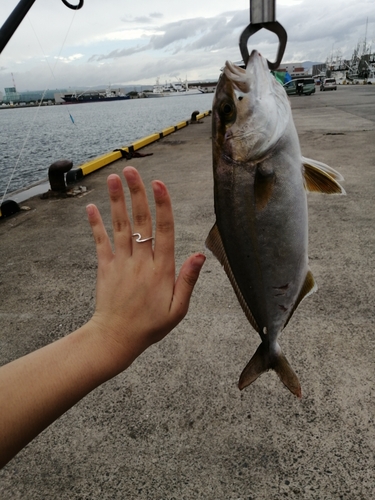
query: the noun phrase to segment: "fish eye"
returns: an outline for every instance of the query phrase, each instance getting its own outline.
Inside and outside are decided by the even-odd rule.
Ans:
[[[227,104],[224,104],[223,109],[224,114],[227,115],[231,114],[233,110],[233,106],[229,103],[225,103]]]
[[[219,111],[222,120],[228,125],[236,120],[236,106],[233,100],[228,98],[224,100],[223,101],[220,106]]]

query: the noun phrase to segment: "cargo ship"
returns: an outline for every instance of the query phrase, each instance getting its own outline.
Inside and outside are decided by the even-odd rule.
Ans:
[[[130,96],[126,95],[119,90],[115,91],[109,88],[104,91],[85,91],[81,93],[76,92],[69,94],[65,94],[61,97],[65,103],[70,103],[68,104],[77,103],[98,102],[102,102],[117,101],[126,100],[130,99]]]

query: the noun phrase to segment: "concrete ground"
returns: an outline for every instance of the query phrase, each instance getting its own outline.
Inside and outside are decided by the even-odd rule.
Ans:
[[[304,155],[327,163],[345,175],[346,198],[309,193],[310,264],[320,290],[301,304],[281,337],[281,345],[302,383],[303,398],[300,402],[285,389],[273,372],[266,373],[241,393],[236,387],[239,375],[260,342],[244,316],[226,276],[216,259],[207,251],[208,258],[195,291],[188,316],[163,342],[150,348],[126,372],[91,393],[30,444],[0,472],[0,496],[1,500],[91,499],[193,500],[197,499],[246,500],[312,499],[317,500],[370,500],[375,498],[375,335],[374,314],[375,268],[374,196],[375,176],[375,86],[339,87],[336,92],[317,92],[314,96],[290,97]],[[190,126],[146,148],[154,156],[118,162],[82,180],[89,192],[80,198],[47,200],[34,198],[25,203],[32,209],[0,222],[2,265],[0,269],[0,363],[7,362],[67,334],[87,320],[93,312],[96,268],[95,251],[84,208],[87,203],[97,203],[109,224],[110,216],[104,180],[110,172],[120,173],[125,164],[137,166],[147,185],[155,178],[165,181],[172,195],[177,229],[177,259],[180,264],[191,252],[204,250],[204,240],[214,221],[210,117],[203,124]]]

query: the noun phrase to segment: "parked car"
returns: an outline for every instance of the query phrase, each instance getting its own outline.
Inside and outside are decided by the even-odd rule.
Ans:
[[[331,90],[337,90],[337,86],[336,81],[334,78],[328,78],[323,80],[320,86],[320,91]]]
[[[288,82],[283,85],[288,95],[310,95],[315,93],[315,82],[313,78],[298,78],[300,79],[295,79]]]

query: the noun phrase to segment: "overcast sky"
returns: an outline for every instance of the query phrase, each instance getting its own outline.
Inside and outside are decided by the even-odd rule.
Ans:
[[[153,84],[158,76],[161,82],[178,78],[192,80],[217,78],[226,59],[237,61],[241,59],[238,47],[239,35],[249,22],[249,0],[157,0],[86,0],[82,9],[78,11],[69,10],[60,0],[37,0],[0,56],[0,91],[12,85],[12,72],[18,90],[79,88],[80,86],[144,84]],[[349,58],[357,44],[364,41],[368,19],[367,40],[375,52],[375,0],[278,0],[277,5],[277,19],[287,30],[289,39],[283,62],[322,61],[339,51],[343,56]],[[249,50],[255,48],[271,60],[276,59],[277,37],[262,29],[249,42]],[[7,18],[19,0],[1,0],[0,13],[0,26]],[[79,0],[69,0],[76,5]]]

